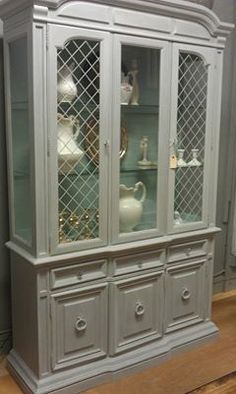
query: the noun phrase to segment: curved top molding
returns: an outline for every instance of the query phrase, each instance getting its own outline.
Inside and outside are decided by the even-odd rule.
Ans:
[[[172,17],[185,20],[190,20],[204,26],[212,36],[221,36],[225,37],[228,36],[235,26],[232,24],[221,22],[217,15],[208,8],[198,4],[182,0],[83,0],[89,3],[98,3],[110,6],[118,7],[135,10]],[[19,11],[24,8],[35,5],[45,7],[49,9],[57,9],[63,4],[71,2],[71,0],[3,0],[0,4],[0,17],[5,18],[10,15]],[[81,0],[75,0],[72,2],[80,2]]]

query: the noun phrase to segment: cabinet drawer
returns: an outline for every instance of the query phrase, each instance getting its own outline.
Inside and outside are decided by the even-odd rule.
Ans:
[[[164,265],[165,255],[165,250],[160,250],[155,252],[142,253],[134,255],[126,256],[118,258],[113,261],[113,272],[114,276],[122,275],[132,273],[136,273],[143,270],[160,267]]]
[[[111,354],[117,354],[156,339],[160,337],[162,333],[163,297],[163,272],[153,274],[149,274],[141,277],[118,281],[110,284],[110,334]]]
[[[52,353],[53,369],[55,370],[82,363],[106,356],[107,348],[107,284],[102,285],[95,285],[84,288],[80,291],[65,292],[51,296],[52,330]]]
[[[168,262],[175,262],[183,260],[197,257],[206,256],[208,251],[208,241],[206,240],[202,240],[200,241],[192,242],[179,245],[175,245],[168,248]]]
[[[106,277],[107,273],[107,264],[105,260],[101,260],[99,261],[77,264],[61,268],[58,268],[51,270],[51,275],[50,280],[52,289],[55,289],[72,285],[74,285],[92,280],[100,279]]]
[[[169,267],[166,274],[166,288],[165,311],[165,324],[167,332],[171,331],[193,324],[200,322],[204,319],[204,305],[206,302],[205,295],[205,260],[197,262]]]

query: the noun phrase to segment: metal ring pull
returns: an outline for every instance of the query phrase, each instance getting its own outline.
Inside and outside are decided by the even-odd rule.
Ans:
[[[186,288],[184,288],[182,292],[182,298],[183,300],[187,300],[190,299],[191,295],[191,292]]]
[[[145,309],[142,303],[141,302],[137,302],[135,310],[135,312],[137,316],[141,316],[144,315]]]
[[[86,320],[80,317],[78,317],[76,323],[75,322],[75,327],[78,332],[82,332],[86,330],[87,326],[87,324]]]

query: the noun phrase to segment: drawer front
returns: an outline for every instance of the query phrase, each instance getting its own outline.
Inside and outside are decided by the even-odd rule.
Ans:
[[[53,370],[56,370],[77,364],[88,362],[92,360],[106,356],[107,348],[107,284],[102,285],[95,285],[85,288],[80,291],[68,292],[52,295],[51,300],[52,326],[52,338]]]
[[[113,272],[114,276],[117,276],[132,273],[136,273],[140,271],[160,267],[164,265],[165,255],[165,250],[160,250],[155,252],[142,253],[118,258],[113,261]]]
[[[141,277],[118,281],[115,283],[111,283],[110,292],[111,301],[110,304],[110,334],[111,354],[117,354],[156,339],[160,337],[162,333],[163,310],[162,306],[163,302],[163,272],[153,274],[149,274]]]
[[[106,277],[107,273],[107,264],[105,260],[100,260],[98,261],[85,263],[77,264],[61,268],[52,269],[50,278],[51,288],[55,289],[64,287],[74,285],[92,280],[100,279]]]
[[[180,265],[173,267],[168,267],[166,275],[166,288],[165,311],[165,322],[166,332],[168,332],[193,324],[200,322],[204,319],[204,305],[206,302],[205,298],[206,294],[205,289],[205,260],[204,260],[192,263]]]
[[[186,259],[187,260],[191,258],[200,257],[206,256],[208,252],[208,241],[206,240],[203,240],[199,241],[178,245],[175,245],[168,248],[168,262],[173,262],[182,261]]]

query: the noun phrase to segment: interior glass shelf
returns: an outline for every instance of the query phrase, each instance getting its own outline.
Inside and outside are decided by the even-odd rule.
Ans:
[[[139,104],[141,105],[121,105],[121,110],[122,114],[127,114],[131,113],[143,115],[154,114],[158,114],[159,110],[159,106],[157,105],[145,105]]]

